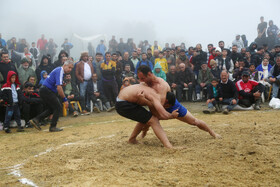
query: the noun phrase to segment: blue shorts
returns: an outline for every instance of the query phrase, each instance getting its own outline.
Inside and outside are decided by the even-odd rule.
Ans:
[[[184,117],[187,113],[187,109],[179,103],[177,99],[176,98],[175,104],[171,107],[166,109],[166,112],[167,110],[170,114],[171,113],[175,110],[178,109],[178,113],[179,113],[178,117]]]

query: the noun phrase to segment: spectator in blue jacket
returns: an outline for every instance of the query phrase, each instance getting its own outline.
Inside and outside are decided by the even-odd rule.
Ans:
[[[139,66],[144,65],[149,66],[151,70],[152,68],[153,70],[153,66],[152,62],[147,59],[147,54],[146,53],[142,53],[142,60],[137,63],[135,70],[135,74],[137,74],[137,70]]]

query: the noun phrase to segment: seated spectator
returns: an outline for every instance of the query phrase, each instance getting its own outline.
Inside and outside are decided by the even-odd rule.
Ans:
[[[158,63],[161,67],[162,71],[166,74],[168,71],[168,67],[167,60],[163,57],[163,53],[161,50],[159,53],[159,57],[155,59],[155,64],[157,64]]]
[[[255,66],[256,67],[260,65],[264,56],[264,52],[265,52],[263,47],[258,47],[257,52],[253,55],[252,56],[252,62]]]
[[[22,114],[25,121],[25,128],[29,128],[34,127],[30,124],[29,120],[30,120],[38,115],[42,112],[43,104],[38,93],[34,92],[34,86],[32,83],[28,82],[26,82],[23,87],[23,96],[21,104],[22,107],[21,108]]]
[[[276,60],[276,64],[273,66],[269,72],[268,79],[269,77],[269,80],[273,87],[272,96],[272,98],[276,98],[278,97],[278,93],[280,85],[280,55],[278,56],[277,56]]]
[[[244,71],[242,74],[242,79],[237,82],[236,85],[237,89],[239,93],[239,105],[247,107],[249,107],[253,104],[255,105],[253,106],[255,110],[260,110],[261,96],[261,95],[264,90],[264,88],[262,84],[254,80],[250,80],[250,74],[248,71]]]
[[[64,62],[68,59],[68,53],[66,51],[62,50],[61,50],[58,56],[58,60],[53,63],[54,67],[54,68],[63,66]]]
[[[153,72],[153,74],[157,77],[159,77],[165,80],[166,82],[166,75],[164,71],[163,72],[162,67],[159,63],[158,61],[155,65],[155,66],[152,72]]]
[[[210,52],[212,54],[209,56],[208,63],[208,67],[211,69],[212,68],[210,64],[210,61],[214,59],[218,56],[216,53],[216,49],[217,48],[213,47]]]
[[[99,114],[102,107],[103,106],[99,106],[99,104],[97,101],[97,99],[100,99],[102,103],[106,107],[107,111],[108,112],[112,111],[114,108],[115,107],[111,107],[110,103],[106,97],[103,90],[102,80],[98,80],[97,74],[95,72],[92,76],[92,79],[87,86],[87,98],[88,98],[92,101],[94,106],[93,110]]]
[[[29,76],[34,76],[36,77],[35,71],[31,68],[30,68],[28,59],[26,58],[22,58],[21,63],[21,65],[18,69],[18,75],[20,84],[23,85],[27,80]]]
[[[209,68],[208,69],[208,65],[206,62],[201,65],[201,70],[199,70],[199,72],[197,82],[198,84],[196,86],[196,90],[197,100],[200,100],[201,98],[200,94],[201,90],[208,87],[211,82],[213,78],[213,76]]]
[[[123,60],[122,58],[121,62],[123,65],[123,69],[125,69],[125,65],[128,64],[130,65],[131,72],[132,70],[134,72],[135,71],[135,67],[133,63],[129,58],[129,53],[128,52],[124,52],[123,56]]]
[[[149,66],[151,70],[152,68],[153,70],[153,66],[152,62],[150,62],[147,58],[147,54],[146,53],[142,53],[142,60],[139,61],[136,66],[135,71],[134,73],[137,74],[137,70],[139,66],[144,65]]]
[[[179,66],[182,62],[183,63],[187,66],[185,67],[189,67],[193,68],[193,65],[189,62],[189,58],[188,58],[184,49],[181,49],[179,53],[178,58],[176,60],[176,68],[178,72],[179,70]]]
[[[124,68],[124,72],[123,70],[121,77],[122,75],[122,82],[125,78],[129,78],[130,79],[130,83],[133,84],[134,84],[138,81],[136,81],[136,77],[137,73],[136,75],[130,68],[132,67],[128,64],[126,64]]]
[[[264,93],[265,98],[267,98],[269,89],[271,85],[269,82],[268,76],[269,72],[270,71],[272,67],[269,63],[269,59],[268,58],[264,58],[262,62],[263,63],[259,65],[256,69],[258,72],[258,77],[259,79],[257,80],[265,86]]]
[[[235,79],[234,81],[236,82],[240,80],[242,76],[242,74],[244,71],[248,71],[248,68],[245,67],[245,63],[243,58],[239,59],[238,59],[237,63],[236,61],[237,68],[235,70],[234,68],[233,78]]]
[[[126,87],[130,86],[131,84],[130,83],[130,79],[129,78],[125,78],[123,81],[123,83],[120,89],[121,90],[125,88]]]
[[[172,91],[175,90],[176,90],[178,82],[178,72],[177,74],[175,65],[171,65],[169,68],[169,74],[168,72],[166,76],[167,80],[166,80],[170,87]]]
[[[37,79],[38,79],[38,83],[40,81],[41,77],[41,73],[43,70],[47,72],[47,74],[50,74],[51,72],[54,68],[53,64],[51,64],[50,59],[46,56],[44,54],[41,60],[41,63],[40,64],[35,71]]]
[[[180,70],[178,73],[178,83],[176,87],[176,98],[177,98],[179,102],[186,100],[185,96],[186,94],[186,90],[185,92],[184,88],[188,88],[188,101],[192,101],[193,88],[195,83],[195,76],[191,68],[186,66],[184,63],[182,63],[178,65]]]
[[[135,69],[137,64],[140,60],[138,57],[137,51],[133,51],[132,53],[132,57],[130,59],[132,62]]]
[[[71,101],[79,101],[82,111],[81,110],[81,115],[87,115],[90,113],[85,110],[85,98],[82,96],[80,96],[76,85],[71,80],[71,76],[72,75],[69,74],[65,75],[64,84],[63,88],[64,94],[70,104]],[[78,115],[78,113],[76,109],[71,106],[73,105],[69,104],[68,108],[69,110],[69,114],[72,115],[73,113],[73,117],[77,117]]]
[[[21,98],[22,94],[20,89],[19,86],[20,85],[17,74],[13,71],[9,71],[7,77],[7,83],[3,85],[2,89],[2,98],[4,102],[6,105],[6,111],[4,123],[3,128],[4,126],[4,131],[7,133],[11,133],[10,126],[10,122],[12,118],[13,115],[14,117],[18,127],[17,131],[20,132],[24,131],[22,126],[21,125],[20,107],[19,104],[21,102]]]
[[[213,58],[211,61],[210,59],[211,72],[213,76],[219,80],[220,80],[220,76],[221,70],[218,68],[217,63]]]
[[[248,48],[247,49],[248,53],[249,52],[251,56],[255,54],[256,52],[256,50],[258,46],[256,42],[252,42]]]
[[[34,71],[36,68],[36,63],[34,58],[32,54],[31,52],[30,54],[28,47],[24,47],[24,51],[23,53],[15,51],[13,51],[13,54],[20,56],[21,60],[24,58],[30,59],[30,66]],[[19,68],[20,65],[21,64],[17,64]]]
[[[33,84],[35,92],[39,93],[37,92],[39,92],[39,88],[37,84],[36,77],[31,75],[32,76],[29,76],[26,82],[29,82]]]
[[[218,86],[220,88],[217,90],[221,91],[219,93],[219,101],[222,103],[220,104],[225,104],[229,106],[223,110],[223,114],[227,114],[237,105],[238,101],[238,93],[235,84],[229,79],[229,75],[225,70],[221,72],[221,80]]]
[[[258,72],[255,68],[255,63],[254,65],[253,63],[249,65],[249,69],[250,79],[253,80],[258,81]]]
[[[220,105],[219,96],[218,84],[219,82],[217,78],[213,78],[210,85],[209,85],[207,89],[208,95],[207,93],[208,97],[206,103],[208,108],[207,110],[203,110],[203,113],[208,114],[212,114],[216,112],[216,111],[219,112],[221,111]]]
[[[41,84],[42,86],[44,82],[48,75],[48,74],[44,69],[41,73],[41,78],[38,85],[39,89],[41,86]]]

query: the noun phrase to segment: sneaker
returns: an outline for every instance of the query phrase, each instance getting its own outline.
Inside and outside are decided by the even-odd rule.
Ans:
[[[93,109],[94,112],[99,113],[101,112],[99,108],[95,106]]]
[[[202,113],[206,114],[210,114],[210,113],[209,109],[207,109],[202,111],[204,112]]]
[[[73,116],[73,117],[77,117],[78,116],[78,112],[76,111],[74,111]]]
[[[41,130],[41,126],[40,128],[39,123],[37,120],[33,119],[29,121],[37,130]]]
[[[227,114],[225,115],[229,114],[229,110],[227,108],[223,110],[223,114]]]
[[[29,120],[25,125],[25,128],[32,128],[34,127],[30,124]]]
[[[49,132],[56,132],[63,131],[63,129],[55,127],[50,127],[49,130]]]
[[[256,110],[260,110],[260,106],[259,105],[255,105],[253,108]]]
[[[197,94],[197,101],[200,101],[201,99],[200,94]]]
[[[17,130],[17,132],[24,132],[24,131],[23,127],[18,127]]]
[[[206,110],[203,110],[203,113],[206,114],[214,114],[215,113],[215,109],[214,108],[210,108]]]
[[[11,133],[11,132],[10,128],[4,128],[4,131],[7,133]]]
[[[107,108],[107,112],[110,112],[114,110],[116,108],[114,106],[112,107],[108,109]]]
[[[89,115],[91,113],[89,112],[85,110],[84,109],[81,113],[81,115]]]

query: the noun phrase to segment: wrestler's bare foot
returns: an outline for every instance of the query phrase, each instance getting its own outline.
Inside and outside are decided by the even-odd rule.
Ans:
[[[147,133],[149,130],[149,126],[145,126],[142,130],[141,138],[143,139],[147,134]]]
[[[133,144],[138,144],[139,142],[135,139],[130,139],[129,138],[128,143]]]
[[[176,150],[174,151],[178,150],[182,150],[187,148],[184,146],[173,146],[171,147],[165,147],[166,149],[171,150]]]
[[[216,133],[215,134],[213,137],[216,139],[222,139],[222,136]]]

